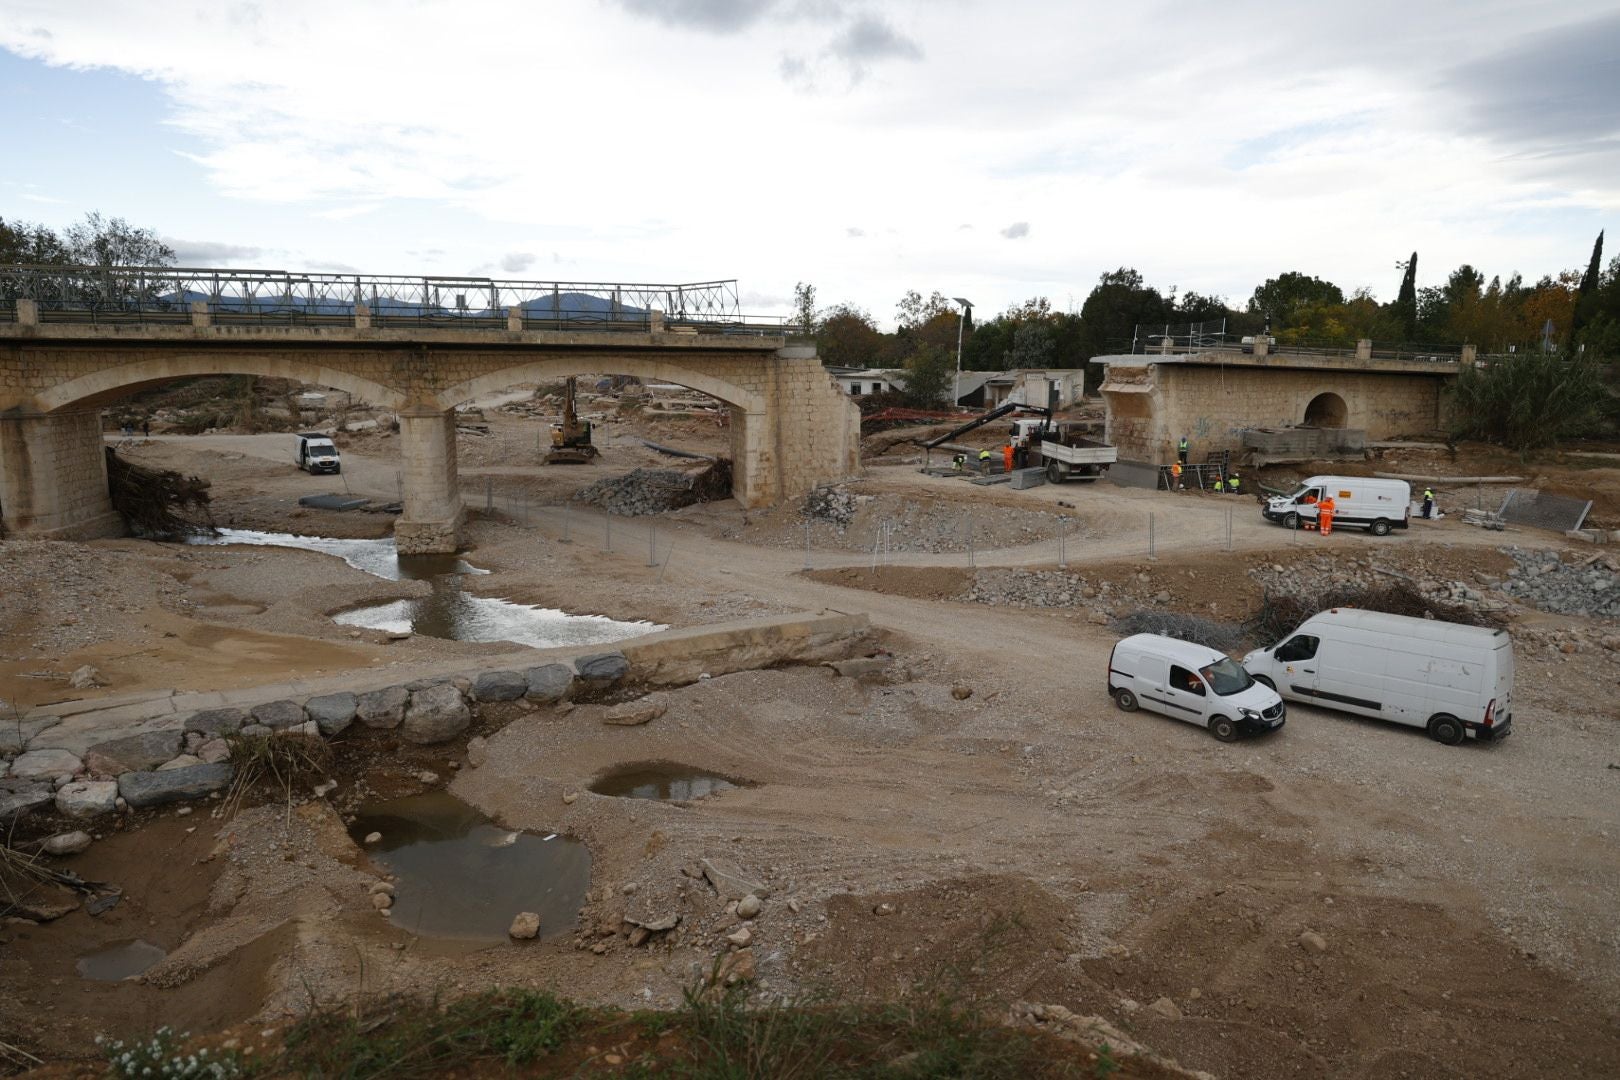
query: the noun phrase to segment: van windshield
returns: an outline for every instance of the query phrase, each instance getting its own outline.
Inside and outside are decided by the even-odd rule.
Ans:
[[[1254,681],[1246,671],[1232,659],[1223,657],[1222,659],[1201,669],[1200,674],[1218,696],[1230,696],[1244,691],[1254,685]]]
[[[335,445],[329,441],[321,440],[311,440],[306,444],[310,453],[336,453]]]

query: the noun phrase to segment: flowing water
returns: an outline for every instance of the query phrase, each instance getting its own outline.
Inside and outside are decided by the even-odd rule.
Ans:
[[[594,615],[574,615],[559,610],[514,603],[507,600],[473,595],[461,588],[464,577],[489,573],[454,555],[398,555],[393,539],[341,539],[225,528],[218,537],[201,537],[188,541],[195,544],[239,544],[298,548],[334,555],[363,572],[389,580],[424,580],[433,588],[429,595],[352,609],[332,617],[342,625],[471,642],[508,642],[540,648],[612,642],[664,629],[663,625],[642,621],[620,621]]]
[[[585,900],[591,865],[589,850],[578,841],[554,833],[540,835],[505,829],[444,791],[363,805],[348,831],[374,861],[398,877],[391,923],[425,937],[485,941],[504,941],[515,914],[534,911],[541,916],[541,938],[550,938],[570,931]],[[368,846],[363,839],[374,831],[382,838]]]
[[[689,766],[664,762],[652,762],[624,766],[604,774],[590,785],[589,790],[598,794],[619,797],[665,801],[683,801],[701,798],[747,784]]]

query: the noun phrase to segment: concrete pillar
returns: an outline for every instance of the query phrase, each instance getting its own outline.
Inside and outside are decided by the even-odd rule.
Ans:
[[[195,327],[207,327],[211,325],[211,316],[207,301],[192,301],[189,305],[191,324]]]
[[[1257,335],[1254,342],[1252,355],[1259,357],[1268,355],[1269,349],[1271,342],[1271,338],[1263,335]]]
[[[39,325],[39,310],[37,301],[32,299],[20,298],[15,301],[16,320],[18,324],[23,325],[35,326]]]
[[[523,328],[523,309],[519,306],[512,306],[507,308],[506,316],[508,332],[521,332]]]
[[[104,446],[99,415],[95,410],[44,414],[0,414],[0,521],[9,535],[74,540],[124,535],[124,521],[113,509],[109,498]]]
[[[1475,364],[1477,357],[1477,345],[1466,344],[1461,347],[1460,363],[1464,365],[1471,365]]]
[[[664,321],[664,313],[659,309],[654,308],[649,311],[649,328],[651,333],[661,333],[665,330]]]
[[[452,553],[459,549],[464,514],[460,499],[457,478],[454,411],[416,407],[399,411],[402,460],[403,512],[395,527],[397,549],[401,554],[426,553]]]
[[[354,328],[358,330],[370,329],[372,325],[372,317],[369,307],[362,303],[355,303],[353,310]]]
[[[1357,341],[1355,356],[1357,360],[1370,360],[1372,356],[1372,343],[1371,339],[1361,339]]]

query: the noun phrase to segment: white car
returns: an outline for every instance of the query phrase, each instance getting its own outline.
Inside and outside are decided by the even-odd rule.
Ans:
[[[1231,658],[1211,648],[1160,635],[1138,634],[1118,641],[1110,656],[1107,686],[1117,706],[1126,713],[1142,708],[1207,728],[1220,741],[1231,741],[1246,733],[1262,733],[1277,730],[1286,722],[1286,706],[1275,690],[1259,682]]]

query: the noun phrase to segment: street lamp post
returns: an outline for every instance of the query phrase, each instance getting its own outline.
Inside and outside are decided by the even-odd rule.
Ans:
[[[972,307],[971,302],[961,297],[956,297],[952,300],[960,306],[959,317],[959,328],[955,375],[953,387],[952,407],[959,406],[961,365],[962,360],[965,317]]]

